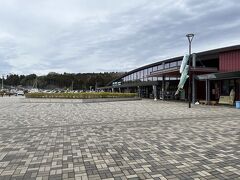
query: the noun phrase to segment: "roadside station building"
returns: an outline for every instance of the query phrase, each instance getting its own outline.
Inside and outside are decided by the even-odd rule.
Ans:
[[[196,53],[192,55],[192,62],[191,68],[192,80],[191,84],[192,88],[192,98],[193,102],[200,101],[204,101],[209,102],[214,101],[218,102],[220,98],[223,101],[229,101],[225,98],[230,96],[230,92],[234,92],[235,100],[240,100],[240,44],[235,46],[227,47]],[[185,83],[184,90],[180,92],[180,96],[175,96],[180,77],[179,69],[183,58],[182,56],[164,60],[135,69],[125,74],[121,77],[109,83],[108,86],[100,88],[105,91],[124,92],[131,92],[138,93],[141,98],[153,98],[167,100],[167,99],[172,100],[176,99],[181,100],[187,100],[188,88],[188,82]]]

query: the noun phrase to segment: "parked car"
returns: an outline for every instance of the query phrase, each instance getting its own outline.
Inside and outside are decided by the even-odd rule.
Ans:
[[[24,91],[20,90],[18,91],[17,92],[18,97],[19,95],[24,96]]]

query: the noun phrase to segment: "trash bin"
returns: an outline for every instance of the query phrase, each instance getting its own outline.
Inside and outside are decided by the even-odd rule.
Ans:
[[[239,109],[240,109],[240,101],[236,101],[236,108]]]

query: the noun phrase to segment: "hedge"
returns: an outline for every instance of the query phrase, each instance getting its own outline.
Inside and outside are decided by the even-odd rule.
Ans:
[[[104,98],[130,98],[137,97],[137,94],[135,93],[119,93],[101,92],[82,92],[80,93],[29,93],[25,94],[25,97],[28,98],[58,98],[75,99],[87,99]]]

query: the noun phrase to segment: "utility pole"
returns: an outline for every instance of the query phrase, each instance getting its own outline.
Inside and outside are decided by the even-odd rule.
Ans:
[[[194,35],[195,34],[187,34],[186,37],[188,38],[189,44],[189,72],[188,70],[189,78],[188,92],[188,96],[189,108],[191,108],[191,57],[192,59],[191,54],[191,45]]]
[[[95,84],[95,91],[97,88],[97,81]]]
[[[4,75],[2,75],[2,85],[1,89],[3,90],[3,85]]]
[[[74,81],[72,81],[72,85],[70,86],[73,88],[71,88],[73,92],[73,89]]]

